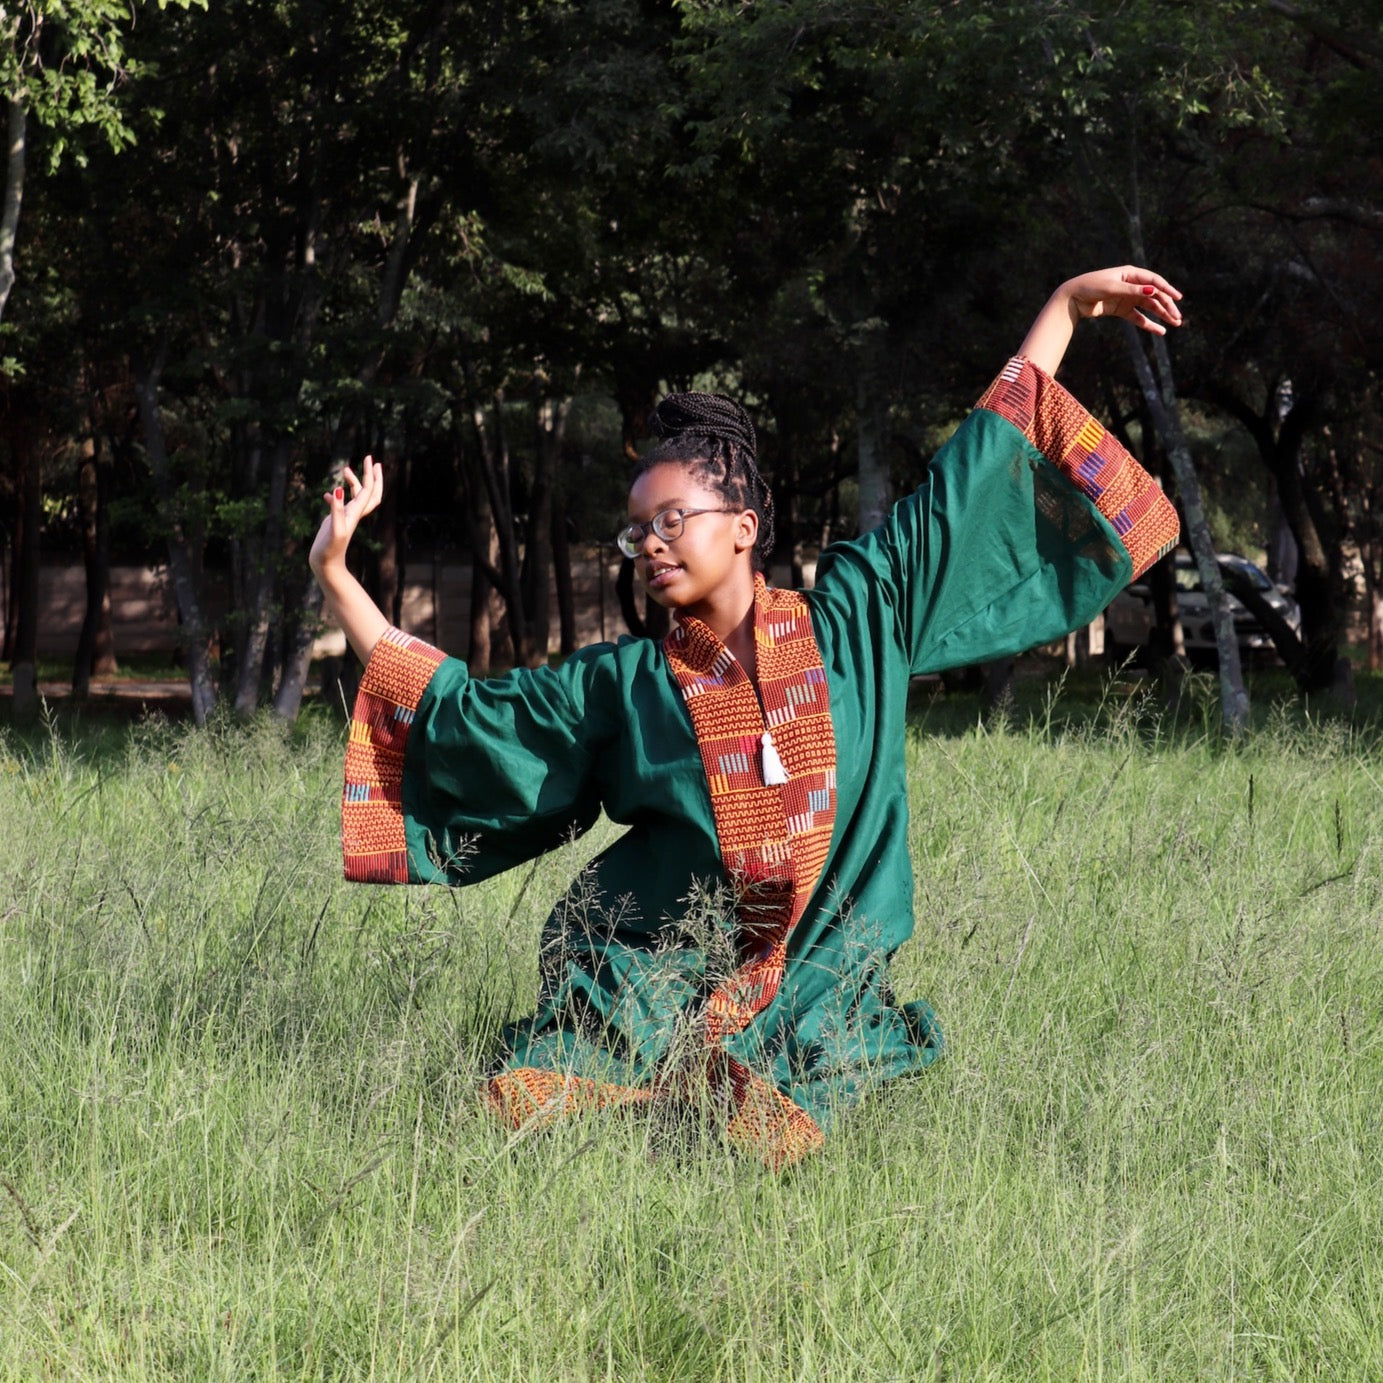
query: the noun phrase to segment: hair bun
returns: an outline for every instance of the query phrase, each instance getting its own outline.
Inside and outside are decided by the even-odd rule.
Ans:
[[[736,401],[724,395],[695,392],[686,392],[667,395],[649,415],[648,428],[653,436],[663,439],[689,434],[720,439],[746,451],[751,461],[756,455],[756,435],[750,416]]]

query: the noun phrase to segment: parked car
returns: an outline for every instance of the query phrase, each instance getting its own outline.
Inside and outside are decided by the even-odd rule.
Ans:
[[[1214,661],[1215,641],[1209,605],[1197,568],[1190,553],[1178,551],[1173,559],[1178,608],[1187,654],[1195,661]],[[1148,645],[1155,623],[1151,590],[1146,577],[1119,594],[1105,612],[1106,647],[1113,659],[1119,660]],[[1294,632],[1300,633],[1300,608],[1290,595],[1277,587],[1258,566],[1238,554],[1215,554],[1221,573],[1230,592],[1237,586],[1257,591]],[[1231,592],[1230,601],[1240,653],[1247,659],[1272,657],[1276,645],[1258,618]]]

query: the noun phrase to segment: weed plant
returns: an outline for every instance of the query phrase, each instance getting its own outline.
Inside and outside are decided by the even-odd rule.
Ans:
[[[891,1085],[836,1120],[823,1153],[778,1178],[725,1147],[712,1124],[690,1139],[638,1115],[581,1117],[550,1131],[503,1132],[482,1110],[476,1090],[500,1026],[531,1007],[544,916],[610,827],[527,868],[466,890],[355,887],[341,883],[337,837],[342,729],[322,714],[291,733],[270,722],[0,738],[0,1379],[1376,1379],[1383,1375],[1383,758],[1375,735],[1282,710],[1234,745],[1219,740],[1209,698],[1185,700],[1180,721],[1115,686],[982,721],[923,700],[909,741],[918,932],[894,967],[899,998],[928,997],[947,1030],[948,1055],[920,1078]]]

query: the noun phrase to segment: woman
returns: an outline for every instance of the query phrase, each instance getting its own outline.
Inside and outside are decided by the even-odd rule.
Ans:
[[[820,1145],[830,1116],[871,1084],[928,1065],[942,1038],[925,1004],[895,1005],[888,961],[913,928],[904,755],[905,702],[911,675],[999,657],[1053,639],[1084,623],[1177,540],[1176,515],[1158,486],[1052,377],[1081,317],[1118,316],[1153,334],[1180,323],[1179,292],[1153,272],[1127,266],[1072,278],[1049,299],[1015,356],[932,464],[928,480],[872,533],[823,552],[811,592],[769,590],[758,567],[771,545],[771,502],[755,465],[753,429],[741,408],[720,396],[674,395],[654,415],[661,441],[638,466],[620,539],[649,595],[677,616],[667,639],[587,647],[563,664],[472,682],[464,664],[392,628],[344,566],[348,539],[382,496],[382,471],[370,461],[333,494],[310,559],[331,610],[366,667],[350,731],[342,809],[346,877],[372,882],[473,882],[530,859],[591,825],[600,811],[629,828],[575,883],[546,924],[537,1014],[509,1029],[487,1101],[513,1127],[583,1108],[687,1099],[708,1088],[723,1102],[726,1132],[779,1169]]]

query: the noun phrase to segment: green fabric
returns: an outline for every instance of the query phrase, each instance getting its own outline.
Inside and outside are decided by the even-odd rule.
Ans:
[[[823,552],[808,603],[828,679],[839,762],[836,826],[823,878],[790,940],[787,975],[774,1001],[726,1047],[823,1123],[872,1084],[930,1063],[940,1051],[941,1035],[926,1005],[895,1006],[888,960],[914,929],[904,745],[907,686],[911,675],[996,658],[1051,640],[1091,620],[1131,577],[1129,557],[1105,519],[1006,420],[977,410],[934,459],[928,480],[873,533]],[[461,662],[445,660],[424,692],[407,745],[403,796],[411,875],[416,881],[470,883],[531,858],[594,822],[600,810],[630,829],[594,861],[555,909],[544,932],[538,1013],[507,1031],[503,1065],[562,1069],[625,1083],[644,1081],[671,1051],[710,983],[724,974],[734,955],[733,914],[725,894],[707,784],[683,699],[658,644],[628,639],[583,650],[563,665],[474,682]]]

